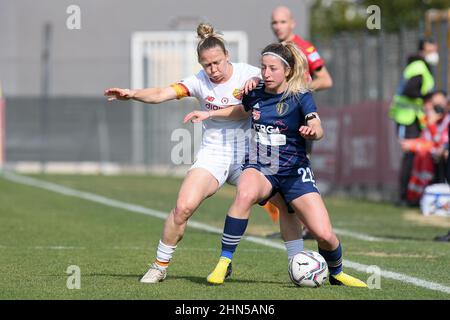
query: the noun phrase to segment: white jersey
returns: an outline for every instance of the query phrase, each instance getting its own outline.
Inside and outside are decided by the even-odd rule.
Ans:
[[[233,73],[231,77],[227,82],[218,84],[212,83],[203,69],[195,75],[189,77],[182,80],[180,84],[184,85],[189,92],[188,95],[192,97],[196,97],[200,103],[203,111],[215,110],[241,104],[242,98],[238,92],[243,86],[247,80],[253,77],[260,77],[260,69],[256,67],[243,63],[232,63],[233,69]],[[233,139],[228,139],[223,135],[233,132],[233,130],[240,129],[246,132],[250,127],[251,119],[250,118],[242,120],[214,119],[209,119],[202,122],[203,130],[202,147],[216,147],[227,149],[232,148]]]

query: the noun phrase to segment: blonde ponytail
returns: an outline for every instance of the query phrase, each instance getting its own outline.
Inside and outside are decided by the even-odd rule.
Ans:
[[[299,50],[293,43],[288,43],[284,45],[291,53],[294,59],[294,65],[291,69],[289,76],[287,77],[288,87],[282,99],[286,98],[290,94],[296,94],[303,93],[311,91],[309,71],[308,62],[306,57],[304,53]]]

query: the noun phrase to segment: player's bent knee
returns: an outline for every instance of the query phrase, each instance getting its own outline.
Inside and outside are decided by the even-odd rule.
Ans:
[[[258,201],[258,197],[256,193],[247,191],[248,190],[239,190],[237,193],[236,199],[235,202],[237,205],[245,207],[249,207],[249,208]]]
[[[174,211],[174,220],[175,224],[180,225],[186,223],[192,214],[191,211],[190,211],[177,208]]]
[[[174,217],[175,223],[180,224],[182,224],[186,222],[190,217],[196,209],[197,207],[196,203],[195,203],[191,201],[181,200],[182,201],[178,201],[176,207],[174,211]]]
[[[317,231],[315,233],[315,237],[318,243],[321,244],[331,244],[335,242],[336,236],[332,230],[328,230],[324,229],[323,230]]]

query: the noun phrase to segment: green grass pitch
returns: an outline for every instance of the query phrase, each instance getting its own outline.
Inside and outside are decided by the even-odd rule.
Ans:
[[[247,241],[242,241],[235,255],[233,276],[223,286],[211,286],[206,283],[206,277],[216,264],[220,251],[220,235],[188,227],[184,238],[177,249],[166,280],[158,285],[140,284],[139,280],[154,258],[163,223],[160,219],[9,181],[0,176],[0,299],[311,299],[450,299],[450,294],[420,287],[396,280],[381,277],[381,289],[361,289],[331,286],[327,284],[317,289],[299,288],[293,285],[288,278],[286,252]],[[368,241],[344,234],[340,235],[344,251],[344,259],[437,283],[449,287],[450,244],[430,241],[434,236],[449,231],[449,219],[426,219],[416,211],[396,208],[388,204],[331,197],[325,199],[335,228],[373,236],[386,241]],[[39,175],[32,177],[88,192],[166,212],[174,205],[181,179],[150,176],[97,176]],[[193,216],[194,220],[222,229],[225,215],[234,195],[235,189],[226,185],[218,194],[205,201]],[[260,207],[254,207],[247,234],[263,237],[279,230]],[[69,275],[65,272],[70,265],[79,266],[81,271],[81,289],[70,290],[65,286]],[[366,281],[370,274],[346,268],[347,272]],[[317,250],[315,242],[307,240],[305,248]]]

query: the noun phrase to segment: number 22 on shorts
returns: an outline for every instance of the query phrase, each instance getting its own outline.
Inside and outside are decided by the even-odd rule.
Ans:
[[[315,183],[316,183],[314,179],[314,175],[312,171],[309,167],[305,168],[301,167],[303,168],[299,168],[298,172],[299,174],[302,178],[302,182],[308,183],[306,182],[312,182],[314,186],[315,187],[316,187]]]

